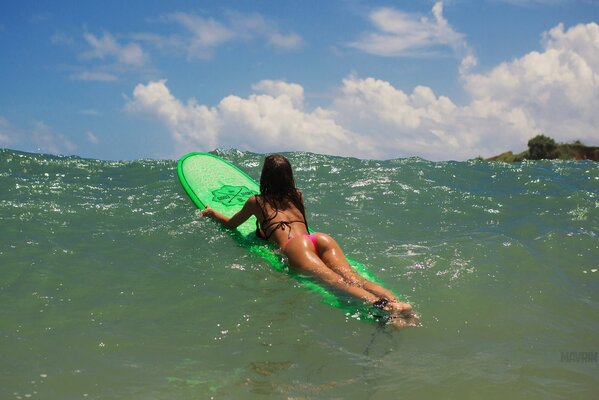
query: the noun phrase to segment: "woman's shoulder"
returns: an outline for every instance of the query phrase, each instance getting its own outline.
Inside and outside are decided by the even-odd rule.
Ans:
[[[251,195],[247,200],[248,203],[257,204],[259,204],[259,201],[260,195]]]
[[[247,203],[251,205],[254,209],[258,210],[262,210],[265,204],[264,200],[261,195],[257,194],[256,195],[250,196],[247,201]]]
[[[247,200],[254,203],[259,204],[263,201],[261,196],[258,194],[254,194],[256,195],[250,196],[251,197]]]

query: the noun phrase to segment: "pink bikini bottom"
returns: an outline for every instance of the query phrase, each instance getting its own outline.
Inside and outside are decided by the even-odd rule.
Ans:
[[[311,233],[313,234],[305,234],[304,236],[309,238],[311,241],[313,245],[316,252],[318,252],[317,244],[316,239],[316,233]],[[291,241],[300,236],[295,236],[293,237],[287,241],[283,247],[283,251],[284,251]]]

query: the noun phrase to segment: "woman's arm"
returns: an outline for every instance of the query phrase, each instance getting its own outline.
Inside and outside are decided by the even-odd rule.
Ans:
[[[254,195],[247,200],[242,209],[230,218],[217,211],[213,209],[208,205],[205,209],[201,211],[201,215],[211,218],[220,223],[224,226],[228,228],[233,229],[240,225],[253,215],[257,214],[256,213],[257,202]]]

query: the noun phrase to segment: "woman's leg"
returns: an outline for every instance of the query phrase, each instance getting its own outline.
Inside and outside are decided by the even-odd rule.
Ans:
[[[326,265],[333,271],[343,277],[349,284],[361,287],[365,290],[379,297],[386,297],[391,303],[391,308],[396,311],[407,313],[411,312],[412,308],[409,304],[400,302],[392,292],[378,284],[364,278],[355,271],[349,264],[340,247],[333,238],[328,235],[321,233],[317,233],[316,236],[317,245],[320,252],[319,256]]]
[[[285,248],[285,252],[292,267],[302,272],[314,276],[330,286],[342,292],[371,304],[380,299],[376,295],[358,286],[353,285],[347,282],[345,278],[327,266],[316,253],[312,242],[307,236],[298,236],[293,238]]]

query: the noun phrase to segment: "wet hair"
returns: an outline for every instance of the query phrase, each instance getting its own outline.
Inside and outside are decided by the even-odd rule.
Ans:
[[[290,162],[287,158],[279,154],[273,154],[266,157],[264,163],[260,179],[260,190],[263,201],[268,204],[276,211],[287,208],[290,203],[298,209],[306,220],[303,202],[300,193],[296,187]]]

